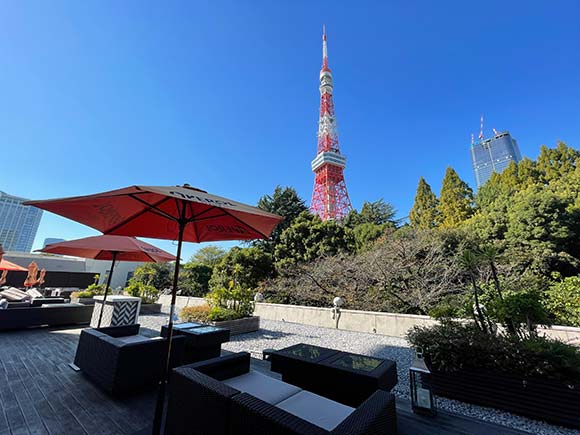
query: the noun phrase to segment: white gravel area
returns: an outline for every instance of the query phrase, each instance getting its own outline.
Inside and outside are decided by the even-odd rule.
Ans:
[[[263,349],[281,349],[299,343],[306,343],[356,353],[390,359],[396,362],[398,373],[398,383],[393,391],[396,396],[409,400],[409,380],[408,371],[412,361],[413,354],[406,339],[381,335],[325,328],[299,324],[261,319],[261,327],[259,331],[232,337],[231,341],[222,345],[223,349],[234,352],[245,351],[250,352],[253,357],[261,359]],[[564,428],[501,411],[438,397],[437,402],[438,408],[469,417],[495,423],[540,435],[556,434],[560,435],[580,435],[580,430]],[[141,327],[159,330],[167,321],[167,315],[140,316]]]

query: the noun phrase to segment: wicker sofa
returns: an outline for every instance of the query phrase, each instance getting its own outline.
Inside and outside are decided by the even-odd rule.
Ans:
[[[396,434],[395,397],[387,391],[377,390],[355,408],[350,407],[257,372],[250,370],[250,354],[242,352],[208,360],[174,369],[172,373],[165,431],[166,435],[214,434],[218,435],[231,434],[305,435],[340,434],[360,435],[367,434]],[[203,417],[193,421],[190,416],[194,413]]]
[[[41,326],[45,325],[52,326],[60,326],[90,323],[93,307],[79,304],[56,303],[52,303],[42,306],[31,306],[29,302],[25,302],[24,306],[12,307],[0,311],[0,330],[10,330]]]
[[[152,388],[158,384],[161,377],[164,362],[167,343],[167,339],[160,337],[149,338],[139,335],[140,325],[135,324],[124,326],[110,327],[95,329],[86,329],[81,332],[74,362],[83,372],[90,379],[101,388],[111,394],[118,396],[138,392]],[[176,336],[172,338],[171,367],[176,367],[182,363],[185,337]]]

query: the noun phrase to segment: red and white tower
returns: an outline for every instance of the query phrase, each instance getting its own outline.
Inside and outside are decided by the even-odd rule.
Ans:
[[[323,220],[344,218],[352,208],[345,183],[343,171],[346,165],[346,157],[340,153],[332,93],[333,93],[333,81],[331,71],[328,66],[326,32],[323,28],[323,62],[320,74],[320,113],[318,133],[318,146],[317,155],[311,164],[315,179],[310,210],[319,216]]]

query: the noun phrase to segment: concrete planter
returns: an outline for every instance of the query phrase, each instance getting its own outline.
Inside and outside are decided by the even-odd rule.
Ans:
[[[503,410],[569,427],[580,428],[580,384],[574,385],[568,385],[554,380],[524,379],[501,374],[463,369],[455,372],[446,372],[432,371],[431,381],[434,392],[438,395],[462,401]]]
[[[140,309],[140,314],[157,314],[161,312],[162,305],[158,303],[154,303],[150,304],[141,304]]]
[[[85,305],[93,305],[96,303],[95,302],[94,298],[88,298],[84,297],[82,298],[78,298],[72,297],[71,299],[71,303],[79,303]]]
[[[260,316],[253,316],[251,317],[243,318],[235,320],[226,321],[210,322],[210,324],[217,327],[226,328],[230,330],[230,335],[235,335],[247,333],[252,332],[259,330],[260,324]]]

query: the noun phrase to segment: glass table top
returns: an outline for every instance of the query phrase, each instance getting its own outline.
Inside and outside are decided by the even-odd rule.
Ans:
[[[300,344],[289,348],[280,350],[279,352],[285,355],[298,357],[305,360],[309,360],[314,361],[319,360],[323,356],[336,352],[335,350],[327,349],[311,345],[305,344]]]
[[[366,372],[372,371],[384,362],[384,360],[377,358],[360,355],[350,354],[342,354],[342,355],[330,362],[329,363],[330,365],[338,367]]]
[[[187,329],[200,327],[204,326],[203,324],[195,322],[188,322],[184,323],[174,324],[173,328],[181,330],[182,329]]]
[[[215,332],[222,331],[225,329],[221,328],[212,326],[200,326],[202,327],[198,327],[187,329],[187,332],[190,333],[197,335],[200,335]]]

